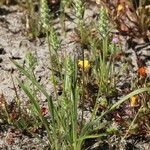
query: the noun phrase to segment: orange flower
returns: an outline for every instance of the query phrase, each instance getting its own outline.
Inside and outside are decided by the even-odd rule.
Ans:
[[[140,67],[137,71],[140,76],[146,76],[147,75],[146,71],[146,67]]]
[[[132,96],[130,99],[130,106],[133,107],[137,106],[138,100],[136,96]]]

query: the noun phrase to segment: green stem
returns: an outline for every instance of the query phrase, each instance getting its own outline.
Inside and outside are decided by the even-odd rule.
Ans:
[[[52,79],[54,87],[55,95],[56,99],[58,99],[57,89],[56,86],[56,82],[54,73],[54,69],[52,63],[53,65],[52,58],[51,45],[49,38],[49,32],[48,31],[46,32],[48,45],[50,57],[50,66],[52,73]]]

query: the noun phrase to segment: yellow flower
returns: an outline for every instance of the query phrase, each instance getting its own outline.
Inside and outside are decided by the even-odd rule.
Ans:
[[[119,12],[123,10],[124,8],[124,6],[120,4],[117,6],[117,11]]]
[[[90,68],[90,64],[88,60],[84,60],[83,62],[83,60],[79,60],[78,62],[78,66],[82,69],[84,69],[86,71]]]
[[[137,106],[138,101],[137,98],[138,97],[132,96],[130,99],[130,106],[133,107]]]

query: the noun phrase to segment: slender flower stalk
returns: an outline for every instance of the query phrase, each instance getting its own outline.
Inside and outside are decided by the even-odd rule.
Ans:
[[[101,7],[99,13],[100,11],[98,22],[98,29],[101,36],[104,37],[106,36],[109,30],[108,25],[108,21],[106,9],[103,7]]]
[[[40,14],[41,20],[40,18],[42,26],[42,27],[47,30],[48,30],[49,26],[49,20],[50,18],[48,5],[47,0],[40,0]]]
[[[82,19],[83,17],[84,12],[84,8],[83,4],[81,0],[74,0],[74,7],[76,15],[76,16],[78,19]]]

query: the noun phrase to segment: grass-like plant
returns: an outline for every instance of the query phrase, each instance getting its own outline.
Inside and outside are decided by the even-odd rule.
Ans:
[[[63,87],[63,91],[62,95],[58,98],[54,105],[54,102],[53,97],[49,95],[45,89],[40,85],[33,75],[29,73],[26,69],[19,65],[17,62],[13,61],[14,63],[17,67],[31,82],[37,89],[39,91],[45,95],[47,99],[48,103],[48,108],[49,116],[48,118],[43,115],[42,115],[40,106],[31,88],[25,84],[24,84],[18,80],[19,84],[23,90],[27,95],[29,99],[31,104],[33,105],[35,113],[32,113],[32,115],[38,114],[37,115],[41,121],[41,122],[44,126],[47,132],[47,135],[50,143],[50,147],[53,149],[72,149],[77,150],[81,149],[82,143],[83,145],[84,140],[89,139],[96,138],[107,135],[107,133],[99,134],[90,134],[95,131],[96,131],[100,128],[101,128],[102,123],[101,122],[103,118],[104,117],[118,107],[124,102],[128,100],[131,97],[138,94],[146,91],[150,91],[150,89],[149,88],[145,88],[139,89],[135,91],[124,97],[117,102],[105,111],[99,116],[97,116],[95,111],[93,111],[92,117],[89,122],[82,122],[82,126],[80,123],[78,119],[79,115],[79,110],[78,105],[79,107],[80,94],[79,89],[81,90],[79,86],[77,84],[77,63],[73,60],[66,58],[65,63],[66,67],[64,76]]]
[[[114,131],[110,125],[113,122],[108,119],[110,114],[112,115],[114,111],[120,108],[124,108],[124,104],[126,104],[131,97],[139,95],[143,93],[148,96],[150,88],[139,88],[124,96],[123,96],[114,103],[107,104],[107,98],[100,99],[101,95],[112,96],[115,89],[115,82],[114,77],[116,73],[114,70],[115,64],[115,59],[114,57],[118,51],[117,50],[117,44],[112,42],[112,36],[109,31],[107,11],[104,7],[101,7],[97,25],[95,25],[97,33],[94,37],[89,34],[91,32],[85,32],[85,25],[83,17],[84,11],[84,6],[81,0],[74,1],[73,6],[75,10],[76,16],[78,19],[79,42],[81,43],[81,59],[79,60],[75,53],[72,57],[68,55],[66,50],[62,56],[59,55],[60,42],[54,29],[51,25],[49,10],[47,0],[40,0],[40,22],[45,33],[50,55],[49,59],[51,72],[51,83],[54,90],[54,95],[51,95],[38,81],[35,76],[34,71],[35,66],[37,63],[30,52],[27,56],[27,64],[25,67],[13,60],[12,61],[20,72],[26,79],[23,81],[18,80],[19,85],[29,99],[29,105],[24,108],[30,110],[30,115],[25,117],[21,114],[18,118],[14,118],[13,123],[17,122],[16,126],[30,132],[33,125],[37,128],[44,127],[49,143],[50,150],[80,150],[89,146],[84,143],[89,139],[96,139],[100,140]],[[36,93],[42,93],[45,97],[47,101],[47,105],[44,109],[40,104],[40,100]],[[131,128],[136,121],[141,111],[142,106],[132,119],[127,131],[127,135],[131,130]],[[86,59],[84,50],[85,42],[90,54]],[[10,117],[6,107],[3,107],[3,116]],[[57,88],[59,82],[61,85],[61,93],[58,93]],[[89,116],[85,118],[85,109],[89,110]],[[147,100],[145,100],[143,106],[147,104]],[[87,103],[92,103],[92,106],[87,105]],[[56,71],[60,75],[56,77]],[[108,85],[108,81],[113,84]],[[31,121],[28,117],[32,118],[32,123]],[[101,129],[107,129],[102,132]],[[88,34],[90,37],[85,38]],[[127,137],[126,133],[123,137]],[[20,107],[20,104],[15,106]],[[149,128],[148,124],[146,128]]]

